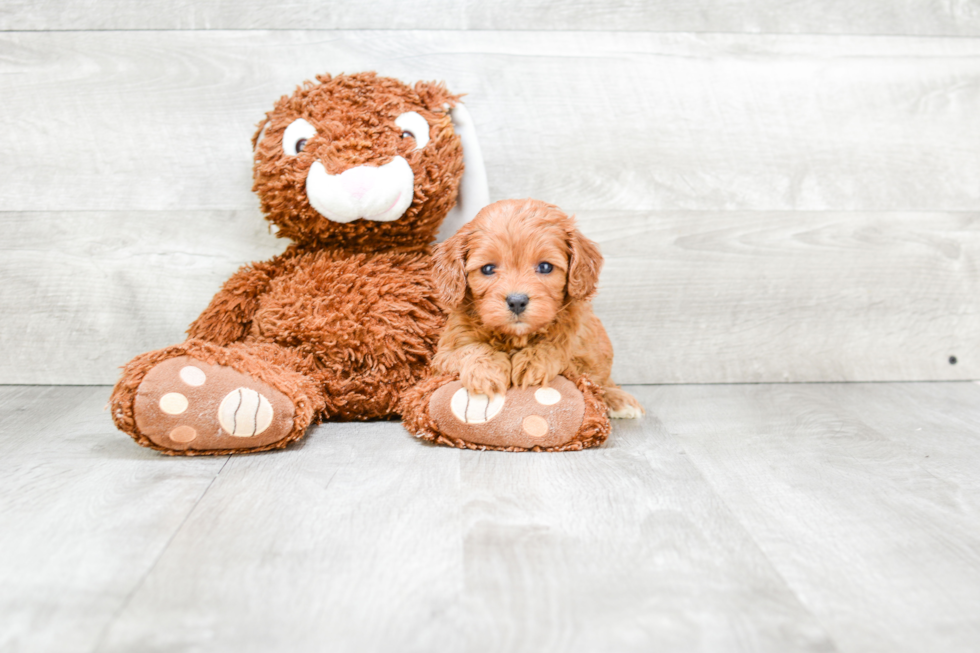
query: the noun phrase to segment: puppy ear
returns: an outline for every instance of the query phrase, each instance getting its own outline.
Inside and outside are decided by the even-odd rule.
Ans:
[[[465,296],[466,284],[465,262],[470,231],[462,229],[453,236],[442,243],[436,245],[433,254],[433,278],[437,292],[444,303],[451,308],[456,308],[461,304]]]
[[[599,274],[603,264],[603,257],[596,243],[586,237],[577,229],[573,228],[568,232],[569,266],[567,281],[567,294],[574,299],[588,300],[596,293]]]

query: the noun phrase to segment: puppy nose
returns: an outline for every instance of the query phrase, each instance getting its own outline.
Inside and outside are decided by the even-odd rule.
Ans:
[[[509,308],[515,315],[519,315],[524,312],[529,302],[529,298],[527,294],[511,294],[506,297],[506,301]]]

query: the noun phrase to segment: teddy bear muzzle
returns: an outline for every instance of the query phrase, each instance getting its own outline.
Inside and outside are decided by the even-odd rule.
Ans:
[[[396,155],[390,162],[380,166],[363,165],[350,168],[337,175],[330,175],[321,162],[315,161],[310,168],[306,180],[306,191],[309,202],[316,211],[329,220],[340,223],[348,223],[358,219],[382,222],[395,221],[404,214],[412,203],[414,192],[414,173],[405,158]]]

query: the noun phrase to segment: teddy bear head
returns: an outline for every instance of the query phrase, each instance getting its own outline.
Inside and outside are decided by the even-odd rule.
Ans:
[[[463,153],[459,136],[455,133],[449,111],[459,99],[438,82],[418,82],[413,86],[370,72],[335,76],[323,75],[300,86],[291,96],[283,96],[266,116],[254,138],[254,186],[267,219],[278,227],[277,236],[289,238],[299,244],[335,247],[356,251],[425,247],[434,240],[440,224],[455,203],[463,167]]]

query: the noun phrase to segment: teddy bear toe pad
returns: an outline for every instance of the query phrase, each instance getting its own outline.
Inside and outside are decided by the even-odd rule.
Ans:
[[[499,395],[491,399],[485,395],[470,394],[458,380],[442,386],[433,393],[429,405],[430,414],[444,435],[475,444],[506,448],[515,447],[525,449],[558,447],[574,439],[583,423],[584,401],[581,393],[572,382],[559,376],[548,387],[512,388],[504,395]]]
[[[225,366],[207,364],[187,356],[181,356],[159,363],[147,373],[137,391],[134,408],[136,424],[141,433],[158,446],[178,450],[244,450],[263,447],[285,438],[293,428],[294,409],[289,399],[275,388]]]

